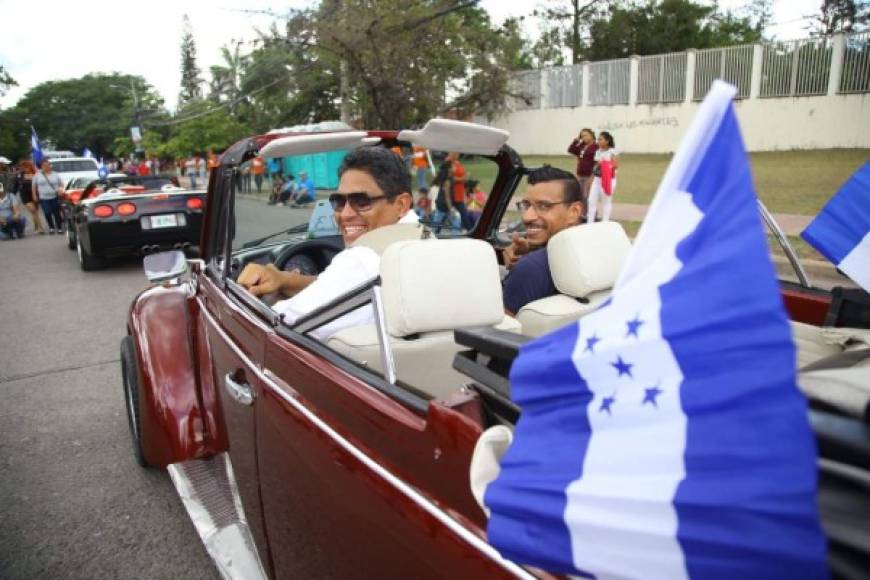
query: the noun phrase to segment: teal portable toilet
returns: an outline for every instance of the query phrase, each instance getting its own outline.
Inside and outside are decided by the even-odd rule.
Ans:
[[[301,171],[306,171],[308,175],[314,182],[317,189],[336,189],[339,183],[338,170],[348,150],[339,150],[330,152],[284,157],[284,173],[291,173],[298,178]]]

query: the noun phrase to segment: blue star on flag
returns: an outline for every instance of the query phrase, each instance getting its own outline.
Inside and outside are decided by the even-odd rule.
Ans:
[[[657,386],[649,388],[645,388],[645,395],[641,405],[643,405],[649,402],[655,407],[657,408],[657,402],[656,398],[664,391]]]
[[[599,408],[599,412],[603,412],[606,411],[610,415],[612,415],[611,407],[615,402],[615,397],[611,396],[612,397],[604,397]]]
[[[617,361],[610,364],[618,371],[618,376],[627,375],[632,378],[631,368],[635,365],[626,363],[622,359],[620,355]]]
[[[633,336],[639,338],[638,332],[640,327],[645,322],[639,319],[639,315],[636,315],[635,319],[626,322],[628,328],[627,330],[626,337]]]
[[[602,340],[596,336],[598,335],[593,334],[592,336],[586,339],[586,346],[584,352],[594,352],[594,348],[597,343]]]

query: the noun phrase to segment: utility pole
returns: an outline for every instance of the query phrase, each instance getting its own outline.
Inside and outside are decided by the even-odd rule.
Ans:
[[[134,125],[131,129],[131,137],[134,143],[134,148],[136,153],[144,153],[142,146],[141,113],[135,86],[135,80],[131,78],[131,92],[133,97],[134,111]]]

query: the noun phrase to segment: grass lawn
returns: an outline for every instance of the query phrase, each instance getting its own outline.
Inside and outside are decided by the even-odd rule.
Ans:
[[[787,238],[800,259],[803,260],[816,260],[825,262],[829,261],[798,236],[793,236],[789,235]],[[629,237],[635,239],[642,222],[632,221],[620,221]],[[771,234],[767,234],[768,243],[772,253],[779,256],[785,257],[785,254],[775,237]]]
[[[750,154],[752,170],[757,192],[771,212],[814,215],[853,172],[870,158],[870,149],[836,149],[832,150],[765,152]],[[671,155],[651,154],[623,154],[620,160],[618,188],[615,197],[615,202],[645,204],[650,202],[670,160]],[[547,163],[573,172],[576,164],[572,156],[528,156],[523,158],[526,165],[532,167]],[[480,180],[486,192],[494,179],[495,166],[487,161],[470,161],[467,167],[469,174]]]

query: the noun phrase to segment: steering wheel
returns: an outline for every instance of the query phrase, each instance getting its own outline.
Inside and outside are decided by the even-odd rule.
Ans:
[[[290,257],[283,265],[281,269],[288,272],[292,272],[294,271],[304,275],[316,276],[320,273],[316,261],[309,255],[303,253],[299,253]]]

